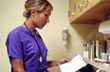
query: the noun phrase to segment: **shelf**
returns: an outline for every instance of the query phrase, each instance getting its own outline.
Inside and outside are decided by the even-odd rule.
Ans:
[[[93,5],[88,7],[84,10],[77,14],[76,15],[78,16],[72,15],[74,16],[70,16],[70,23],[75,24],[98,24],[104,20],[105,19],[105,15],[109,13],[110,13],[110,0],[102,0],[95,2]]]

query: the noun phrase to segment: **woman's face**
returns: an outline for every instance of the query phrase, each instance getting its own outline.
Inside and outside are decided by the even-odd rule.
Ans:
[[[42,12],[38,13],[37,10],[35,13],[34,11],[33,19],[33,23],[34,27],[36,27],[40,29],[42,29],[49,21],[49,16],[51,15],[51,11],[50,7],[48,7]]]

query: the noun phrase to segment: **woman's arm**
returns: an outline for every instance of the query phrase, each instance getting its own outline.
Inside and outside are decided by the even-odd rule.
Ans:
[[[48,68],[53,67],[58,65],[58,62],[54,60],[50,60],[52,61],[48,61]]]
[[[62,59],[58,60],[54,60],[48,61],[48,68],[54,67],[55,66],[59,66],[57,65],[62,64],[68,62],[70,60],[65,59]]]
[[[26,72],[24,70],[23,61],[20,59],[13,58],[12,60],[11,58],[11,63],[13,71],[14,72]]]

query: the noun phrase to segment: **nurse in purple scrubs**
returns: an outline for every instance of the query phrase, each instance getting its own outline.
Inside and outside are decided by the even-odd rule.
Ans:
[[[48,72],[47,69],[49,67],[55,66],[62,63],[65,63],[65,60],[53,61],[47,61],[47,51],[48,51],[40,35],[39,36],[39,32],[35,29],[37,28],[38,29],[42,29],[49,21],[49,17],[51,14],[51,12],[53,9],[52,5],[46,0],[27,0],[25,3],[25,9],[24,13],[23,13],[26,19],[24,23],[12,30],[8,35],[6,42],[7,50],[11,66],[11,72]]]

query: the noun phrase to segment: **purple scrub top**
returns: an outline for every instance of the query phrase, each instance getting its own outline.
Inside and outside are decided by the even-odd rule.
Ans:
[[[33,32],[31,32],[24,24],[20,26],[11,31],[8,35],[6,42],[7,50],[9,58],[10,61],[12,58],[17,58],[22,60],[24,64],[24,68],[25,72],[47,72],[47,60],[46,62],[47,58],[46,60],[47,56],[47,49],[41,37],[37,31]]]

